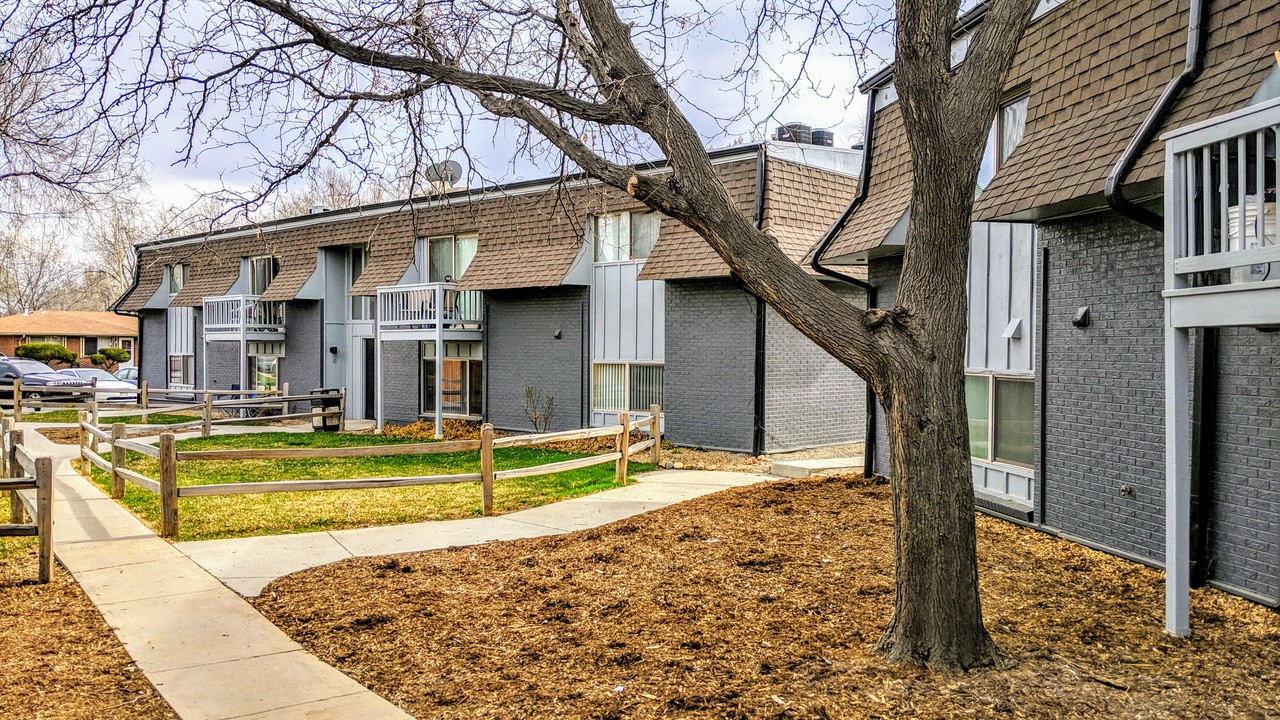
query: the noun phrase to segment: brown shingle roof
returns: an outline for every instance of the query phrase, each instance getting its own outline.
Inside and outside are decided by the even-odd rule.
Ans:
[[[975,219],[995,219],[1102,193],[1108,175],[1169,81],[1181,71],[1185,58],[1188,0],[1141,0],[1122,7],[1109,0],[1074,0],[1028,31],[1009,79],[1009,86],[1031,83],[1026,136],[975,205]],[[1162,132],[1243,107],[1274,62],[1272,53],[1280,39],[1280,6],[1271,0],[1224,0],[1208,4],[1205,68],[1198,80],[1183,94],[1163,123]],[[1148,145],[1125,181],[1131,184],[1163,177],[1163,144],[1157,140]]]
[[[843,213],[857,190],[857,178],[826,170],[769,157],[767,161],[763,229],[777,240],[780,248],[793,262],[802,263],[810,251]]]
[[[136,337],[138,325],[136,318],[119,315],[109,312],[65,311],[39,311],[28,314],[0,317],[0,335],[104,336]]]
[[[830,258],[863,251],[879,246],[909,206],[912,180],[912,164],[899,104],[895,103],[876,113],[873,139],[871,171],[867,198],[843,227],[823,257]]]

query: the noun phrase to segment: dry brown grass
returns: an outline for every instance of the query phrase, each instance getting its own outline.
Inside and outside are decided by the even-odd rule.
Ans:
[[[75,719],[80,720],[157,720],[177,717],[136,667],[93,604],[63,568],[56,566],[51,584],[35,585],[36,563],[33,540],[0,537],[0,651],[0,717],[27,720]]]
[[[1162,574],[998,519],[978,518],[987,627],[1017,663],[1013,669],[953,677],[886,665],[870,652],[891,611],[892,587],[888,487],[860,480],[824,479],[771,483],[717,494],[603,528],[564,536],[389,558],[354,560],[287,577],[269,586],[257,606],[311,651],[421,718],[501,717],[656,718],[1006,717],[1011,718],[1280,718],[1280,614],[1209,589],[1194,592],[1194,640],[1178,640],[1161,631]]]

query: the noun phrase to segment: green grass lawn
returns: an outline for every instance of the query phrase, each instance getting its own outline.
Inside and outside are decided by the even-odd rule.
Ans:
[[[297,492],[186,498],[179,500],[179,540],[195,540],[329,530],[481,516],[481,488],[479,482],[399,488]],[[180,461],[177,478],[180,486],[289,480],[435,475],[479,472],[478,452],[355,458],[223,461]],[[614,488],[614,463],[607,464],[545,476],[495,481],[494,511],[502,513]],[[177,442],[178,450],[298,447],[335,447],[401,444],[414,440],[365,435],[281,432],[195,438]],[[527,467],[571,459],[584,455],[525,447],[496,449],[494,463],[497,470]],[[124,504],[154,529],[158,529],[160,517],[159,497],[127,483]],[[128,467],[149,477],[158,478],[158,461],[129,451]],[[110,485],[107,474],[94,468],[91,480],[105,489]],[[631,463],[632,472],[650,471],[652,465]]]
[[[78,419],[78,410],[51,410],[42,412],[28,411],[23,411],[23,421],[32,422],[65,423],[76,423]],[[199,415],[179,414],[172,414],[160,412],[150,412],[147,417],[150,424],[173,424],[189,422],[198,419]],[[122,422],[128,424],[142,424],[142,414],[114,418],[102,417],[100,421],[103,427],[108,427],[113,423]]]

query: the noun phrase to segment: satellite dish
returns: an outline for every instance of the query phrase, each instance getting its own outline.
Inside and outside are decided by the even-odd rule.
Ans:
[[[461,165],[458,162],[451,160],[434,164],[428,167],[424,172],[424,176],[427,181],[442,183],[448,185],[452,185],[461,179],[462,171]]]

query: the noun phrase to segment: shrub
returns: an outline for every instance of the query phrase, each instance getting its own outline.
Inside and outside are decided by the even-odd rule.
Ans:
[[[120,364],[129,360],[131,356],[128,351],[118,348],[107,347],[99,350],[99,352],[90,356],[90,361],[94,366],[99,367],[109,372],[114,373],[118,370]]]
[[[554,397],[546,392],[540,387],[529,386],[525,388],[525,397],[521,405],[533,426],[535,433],[544,433],[548,431],[554,414]]]
[[[18,346],[15,350],[15,356],[30,359],[50,364],[54,362],[58,362],[70,365],[76,362],[77,355],[69,350],[64,345],[53,343],[31,343]]]

